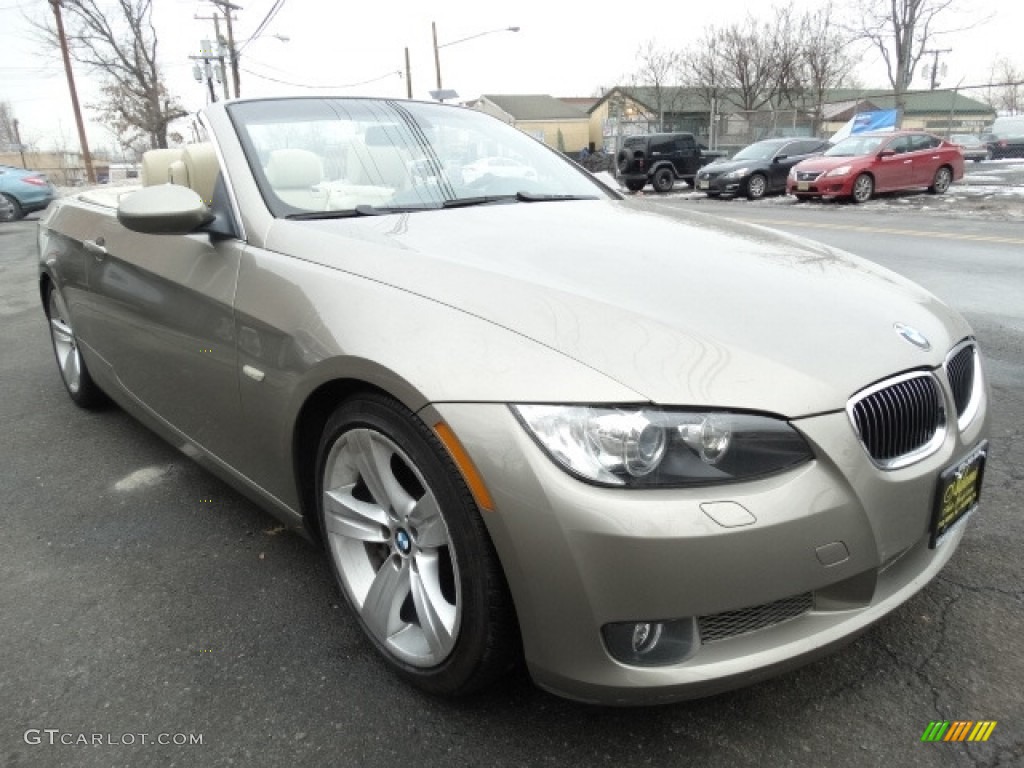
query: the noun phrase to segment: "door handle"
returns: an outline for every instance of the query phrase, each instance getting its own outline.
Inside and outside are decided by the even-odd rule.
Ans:
[[[86,251],[92,254],[98,258],[101,258],[109,254],[105,246],[105,239],[101,236],[96,238],[96,240],[84,240],[83,245]]]

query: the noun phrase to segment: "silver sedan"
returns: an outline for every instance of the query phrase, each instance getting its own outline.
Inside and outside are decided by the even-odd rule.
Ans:
[[[537,684],[564,696],[612,705],[669,701],[741,686],[820,656],[862,632],[926,585],[953,555],[978,504],[987,452],[989,397],[978,348],[968,323],[927,292],[882,268],[821,245],[699,214],[656,215],[622,198],[564,157],[498,120],[468,109],[408,101],[318,98],[240,101],[213,105],[203,115],[209,142],[146,154],[143,188],[85,192],[56,201],[40,224],[39,287],[62,379],[75,403],[91,408],[111,399],[303,534],[322,542],[354,621],[399,675],[426,691],[458,696],[492,683],[514,664],[525,663]],[[481,155],[512,159],[532,172],[511,176],[462,172]]]

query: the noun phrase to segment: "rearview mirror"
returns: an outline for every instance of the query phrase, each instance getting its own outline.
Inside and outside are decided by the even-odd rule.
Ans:
[[[122,225],[133,231],[149,234],[187,234],[210,222],[214,216],[198,194],[190,188],[174,184],[162,184],[143,188],[122,197],[119,202],[117,216]]]

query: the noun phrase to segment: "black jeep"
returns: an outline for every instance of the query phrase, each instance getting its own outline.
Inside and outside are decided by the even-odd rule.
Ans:
[[[620,179],[630,191],[640,191],[649,181],[658,193],[670,192],[676,180],[682,180],[692,187],[698,169],[715,159],[722,157],[724,153],[705,150],[691,133],[659,133],[626,137],[616,157],[616,164]]]

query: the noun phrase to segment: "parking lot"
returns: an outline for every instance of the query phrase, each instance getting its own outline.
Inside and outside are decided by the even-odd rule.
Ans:
[[[913,278],[964,313],[975,329],[985,355],[994,399],[992,458],[986,472],[982,509],[971,519],[963,545],[939,578],[892,615],[838,653],[785,676],[713,698],[657,708],[601,709],[558,699],[533,687],[524,672],[473,699],[452,703],[417,694],[390,674],[371,649],[342,603],[321,553],[117,409],[85,413],[69,402],[56,371],[35,283],[34,220],[0,225],[0,400],[3,536],[0,540],[0,643],[4,647],[0,692],[0,763],[6,766],[388,765],[573,766],[1015,766],[1024,763],[1024,570],[1018,549],[1024,534],[1020,498],[1024,483],[1024,229],[1016,194],[978,191],[987,186],[1014,189],[1014,184],[972,181],[942,199],[920,194],[886,197],[863,207],[769,199],[758,203],[707,201],[687,191],[637,201],[666,210],[685,207],[777,226],[847,248]],[[934,720],[997,721],[986,743],[922,743],[922,732]],[[991,164],[979,177],[1002,178],[1007,164]]]

